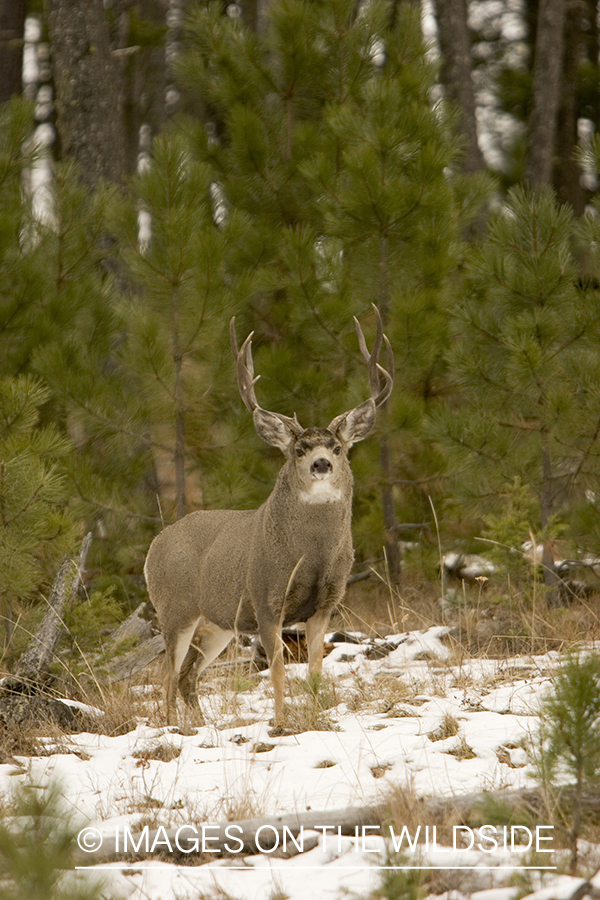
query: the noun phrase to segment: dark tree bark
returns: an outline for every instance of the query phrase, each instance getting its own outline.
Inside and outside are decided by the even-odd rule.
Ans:
[[[143,27],[153,35],[143,47],[137,43],[138,38],[131,27],[131,20],[125,7],[120,16],[124,23],[117,36],[118,44],[113,40],[117,54],[123,54],[125,89],[125,123],[127,154],[127,167],[130,172],[136,170],[140,149],[149,150],[151,138],[160,132],[167,118],[167,93],[169,86],[169,68],[165,44],[166,23],[169,10],[169,0],[141,0],[134,6],[138,21],[143,22]],[[146,138],[140,139],[140,130],[143,126],[150,130]],[[120,0],[123,7],[130,6],[129,0]]]
[[[21,93],[22,85],[22,67],[24,27],[26,11],[26,0],[0,0],[0,104],[8,101],[12,95]]]
[[[382,505],[385,533],[385,549],[388,573],[391,583],[395,585],[400,584],[402,571],[402,563],[400,547],[398,539],[398,527],[393,490],[392,469],[392,462],[390,448],[386,440],[382,439],[380,443],[380,462],[383,476],[382,495]]]
[[[470,173],[481,170],[484,166],[484,162],[477,138],[476,105],[472,74],[471,38],[468,25],[466,0],[436,0],[438,34],[442,58],[441,80],[445,88],[448,99],[461,110],[461,118],[460,129],[466,139],[466,152],[464,162],[464,170]]]
[[[578,125],[579,109],[578,104],[579,68],[583,53],[583,23],[585,6],[576,0],[567,4],[564,31],[564,52],[562,88],[557,120],[556,153],[553,181],[559,200],[570,204],[578,216],[583,214],[585,206],[585,194],[580,179],[580,170],[574,155],[578,142]]]
[[[62,156],[74,158],[80,163],[83,179],[92,189],[101,178],[120,184],[126,175],[126,147],[123,110],[124,106],[121,63],[111,52],[107,22],[102,0],[44,0],[52,50],[52,68],[56,97],[57,128]]]
[[[540,0],[535,49],[533,76],[533,102],[529,123],[528,152],[525,176],[531,185],[552,183],[552,178],[557,136],[557,120],[561,94],[564,42],[565,0]]]

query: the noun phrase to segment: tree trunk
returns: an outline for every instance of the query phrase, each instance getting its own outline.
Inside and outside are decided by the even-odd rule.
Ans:
[[[26,0],[0,0],[0,103],[6,102],[15,94],[21,95],[24,27],[26,11]]]
[[[145,125],[150,131],[149,144],[152,137],[161,131],[166,119],[167,93],[169,85],[169,64],[164,40],[157,44],[134,48],[136,52],[129,52],[128,45],[135,43],[135,37],[129,34],[129,22],[127,10],[130,0],[120,0],[123,9],[121,16],[125,23],[120,30],[120,41],[117,53],[123,53],[125,92],[125,103],[124,108],[128,172],[136,171],[140,149],[140,129]],[[140,17],[146,28],[159,30],[165,28],[169,11],[169,0],[141,0],[137,4],[140,10]]]
[[[199,850],[195,839],[204,827],[211,854],[249,855],[268,851],[268,846],[281,845],[284,831],[288,838],[288,845],[294,847],[290,837],[314,829],[330,836],[338,834],[361,838],[363,828],[380,827],[379,834],[386,837],[390,835],[389,810],[383,804],[332,810],[312,810],[230,822],[205,823],[191,827],[151,830],[146,826],[146,832],[128,833],[129,845],[125,848],[123,836],[126,829],[118,829],[112,834],[106,831],[101,848],[87,852],[75,849],[76,865],[93,865],[116,860],[124,856],[147,857],[165,852],[168,843],[192,864],[196,861]],[[423,821],[441,825],[449,820],[473,828],[480,824],[482,803],[495,803],[521,814],[525,812],[536,821],[546,821],[549,814],[540,790],[523,788],[518,790],[483,791],[442,797],[413,797],[408,790],[405,798],[407,827],[414,829]],[[600,792],[593,786],[581,799],[582,808],[593,811],[598,809]],[[557,800],[570,806],[573,801],[574,786],[566,785],[557,790]],[[593,895],[590,884],[585,882],[575,896]],[[135,840],[138,849],[133,853],[131,837]],[[313,843],[304,849],[312,849]]]
[[[583,215],[585,206],[585,196],[580,179],[580,169],[573,155],[578,143],[578,103],[579,67],[582,57],[583,27],[584,7],[579,2],[567,4],[565,22],[563,78],[560,106],[557,119],[556,157],[553,180],[559,201],[569,203],[577,216]]]
[[[393,491],[393,471],[391,451],[386,438],[382,437],[380,444],[380,461],[382,476],[382,485],[381,490],[383,515],[385,531],[385,545],[388,573],[392,584],[399,584],[401,577],[401,555],[398,540],[398,528]],[[378,305],[384,329],[387,325],[389,314],[389,299],[388,246],[386,234],[381,233],[379,240],[380,257],[379,262],[380,279]],[[379,413],[380,428],[385,435],[385,422],[387,418],[387,402]]]
[[[101,178],[121,185],[126,173],[126,147],[123,110],[124,104],[121,65],[111,52],[107,22],[102,0],[44,0],[52,52],[52,68],[56,97],[57,128],[61,156],[74,158],[80,164],[82,180],[92,189]]]
[[[460,130],[466,138],[466,151],[464,161],[464,170],[469,173],[482,170],[484,166],[483,156],[479,147],[477,136],[476,105],[472,74],[471,36],[468,25],[468,10],[466,0],[436,0],[438,35],[442,57],[441,80],[445,88],[449,101],[461,110]]]
[[[172,349],[174,368],[174,397],[175,419],[175,442],[174,455],[176,506],[176,514],[178,519],[182,518],[187,513],[185,464],[186,450],[186,420],[184,400],[183,371],[183,356],[180,345],[178,297],[176,288],[174,287],[172,301]]]
[[[565,0],[540,0],[533,74],[533,104],[529,122],[528,153],[525,176],[531,185],[552,183],[552,179],[557,133],[557,120],[561,91],[564,39]]]
[[[584,784],[583,761],[580,755],[577,761],[576,776],[576,782],[574,790],[573,819],[571,833],[571,849],[570,870],[574,875],[577,869],[578,855],[578,839],[580,834],[582,817],[583,788]]]
[[[392,584],[400,584],[402,566],[400,549],[398,539],[398,527],[393,494],[392,462],[390,449],[387,442],[384,438],[380,444],[380,461],[383,475],[382,496],[382,502],[385,531],[385,547],[389,576]],[[382,414],[380,411],[380,419]]]
[[[542,529],[547,529],[554,511],[553,480],[553,471],[552,460],[546,437],[543,432],[541,436],[542,444],[542,475],[541,498],[541,521]],[[543,542],[542,561],[544,583],[547,588],[552,589],[547,601],[552,605],[556,600],[555,593],[558,583],[558,579],[554,569],[554,554],[551,542],[547,536]]]

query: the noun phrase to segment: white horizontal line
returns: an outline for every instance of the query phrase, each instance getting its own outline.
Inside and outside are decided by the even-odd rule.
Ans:
[[[368,871],[391,870],[471,870],[500,869],[514,871],[526,870],[543,871],[557,870],[557,866],[516,866],[490,865],[462,866],[458,865],[438,866],[360,866],[331,866],[329,870],[347,870]],[[146,866],[133,863],[117,866],[107,863],[93,866],[93,868],[109,868],[117,870],[127,870],[131,869],[155,871],[176,868],[194,868],[198,871],[234,871],[239,872],[256,871],[265,871],[267,867],[250,865],[242,866],[216,866],[207,864],[203,866],[187,866],[175,863],[169,866]],[[323,870],[326,866],[269,866],[268,870],[275,870],[288,871]],[[89,866],[75,866],[75,869],[84,870],[92,868],[90,864]]]

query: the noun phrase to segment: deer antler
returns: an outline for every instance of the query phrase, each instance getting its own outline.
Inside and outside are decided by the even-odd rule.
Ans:
[[[250,333],[240,348],[238,348],[235,326],[235,317],[231,318],[230,325],[230,337],[232,353],[236,363],[238,387],[242,399],[248,410],[253,413],[258,409],[262,409],[257,400],[254,387],[261,375],[254,375],[254,369],[252,353],[252,339],[254,332]],[[271,413],[285,425],[293,431],[303,431],[295,415],[291,418],[279,413]]]
[[[238,349],[237,338],[235,328],[235,317],[232,317],[230,324],[230,336],[232,353],[236,361],[238,388],[243,401],[249,411],[253,412],[259,405],[254,390],[254,386],[261,376],[254,376],[254,369],[251,345],[254,332],[250,333],[242,345],[241,349]]]
[[[383,325],[380,313],[376,305],[372,304],[376,320],[376,334],[372,354],[368,351],[365,338],[358,319],[354,317],[360,350],[368,369],[371,388],[371,398],[379,408],[388,398],[392,391],[394,376],[394,357],[388,338],[383,332]],[[386,348],[388,371],[381,366],[378,361],[382,343],[384,343]],[[382,388],[380,376],[385,380]]]

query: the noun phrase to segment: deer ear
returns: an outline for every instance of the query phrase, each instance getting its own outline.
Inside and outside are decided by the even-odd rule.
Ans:
[[[327,428],[336,434],[341,441],[350,447],[355,443],[364,439],[371,433],[375,425],[376,413],[376,406],[374,400],[370,398],[355,408],[335,418]]]
[[[258,407],[252,412],[256,434],[269,444],[278,448],[286,454],[292,442],[303,430],[295,416],[291,419]]]

